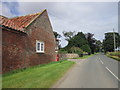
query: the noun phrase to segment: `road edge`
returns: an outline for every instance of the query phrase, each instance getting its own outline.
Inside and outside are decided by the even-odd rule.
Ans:
[[[56,88],[63,82],[70,72],[77,64],[76,62],[75,64],[72,64],[74,65],[70,67],[61,78],[57,81],[56,82],[51,88]]]

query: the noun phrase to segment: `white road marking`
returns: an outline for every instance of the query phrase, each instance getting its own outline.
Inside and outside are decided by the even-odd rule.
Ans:
[[[119,81],[120,81],[120,80],[109,68],[105,67],[115,78]]]
[[[100,60],[102,64],[103,64],[102,60]]]
[[[119,82],[120,80],[108,67],[104,67],[117,79]],[[103,64],[104,64],[102,60],[99,58],[100,62]]]
[[[103,64],[104,64],[102,60],[99,58],[100,62]]]

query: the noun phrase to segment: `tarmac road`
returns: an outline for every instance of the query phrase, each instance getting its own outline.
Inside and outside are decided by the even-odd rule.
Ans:
[[[112,59],[107,57],[103,54],[97,54],[99,55],[95,55],[89,58],[84,60],[81,60],[77,59],[79,60],[70,59],[71,61],[75,61],[77,64],[70,70],[65,75],[62,79],[58,81],[54,87],[57,88],[118,88],[118,81],[119,83],[118,74],[118,61]]]

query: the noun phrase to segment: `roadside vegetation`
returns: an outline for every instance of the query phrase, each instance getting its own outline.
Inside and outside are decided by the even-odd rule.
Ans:
[[[71,59],[85,59],[97,54],[99,53],[93,53],[95,54],[87,55],[83,55],[83,57],[73,58]]]
[[[107,56],[114,59],[120,61],[120,34],[116,32],[108,32],[108,33],[105,33],[105,39],[103,40],[103,44],[102,47],[106,55]],[[115,39],[113,37],[115,35]],[[115,40],[115,41],[114,40]]]
[[[65,40],[69,41],[68,42],[68,45],[67,46],[62,49],[64,49],[69,53],[76,53],[80,55],[81,56],[85,54],[83,53],[89,54],[87,55],[94,54],[95,52],[99,52],[100,50],[100,48],[102,44],[100,40],[96,40],[94,37],[94,34],[90,33],[77,32],[77,34],[75,31],[71,32],[68,32],[64,31],[63,34],[65,38]]]
[[[59,45],[58,44],[59,48],[59,52],[61,55],[61,53],[63,54],[68,53],[72,53],[80,55],[78,56],[83,58],[88,56],[85,55],[90,55],[100,51],[100,49],[102,45],[101,41],[94,38],[94,34],[90,33],[86,33],[80,32],[71,31],[67,32],[68,31],[63,31],[63,36],[64,36],[66,41],[68,42],[67,46],[66,46],[62,48],[61,47],[59,38],[62,36],[56,32],[54,32],[54,34],[57,41],[58,39]]]
[[[73,58],[76,59],[84,59],[89,57],[93,55],[98,52],[100,52],[101,46],[102,48],[102,43],[101,41],[94,38],[94,34],[90,33],[86,33],[80,32],[71,31],[67,32],[68,31],[63,31],[63,35],[65,38],[65,39],[68,43],[65,47],[61,48],[60,41],[59,39],[62,37],[61,35],[54,31],[54,34],[56,39],[58,43],[59,52],[58,50],[58,52],[62,58],[62,59],[65,58],[67,59],[68,57],[67,58],[63,55],[66,54],[77,54],[80,56],[77,58]]]
[[[2,87],[5,88],[50,88],[58,79],[62,77],[67,70],[74,64],[76,63],[70,61],[64,60],[62,61],[54,62],[48,63],[50,64],[45,64],[36,66],[29,68],[28,68],[24,70],[13,71],[5,74],[3,74],[3,76],[2,81],[3,79]]]
[[[89,55],[99,52],[103,52],[108,56],[113,58],[119,60],[120,56],[119,58],[119,54],[120,52],[118,52],[118,54],[113,51],[119,51],[120,51],[120,34],[117,32],[109,32],[105,33],[105,37],[101,43],[101,41],[94,38],[94,34],[90,33],[86,33],[80,32],[71,31],[67,32],[68,31],[63,31],[63,36],[64,36],[66,41],[68,42],[67,46],[66,46],[62,48],[61,49],[60,45],[61,47],[60,42],[59,40],[59,53],[74,53],[78,54],[80,58],[82,58],[89,57],[85,55]],[[56,32],[55,35],[58,39],[58,41],[61,36],[61,35]],[[113,37],[115,34],[115,40]]]
[[[120,51],[118,52],[107,52],[106,54],[107,56],[116,60],[120,61]]]
[[[103,47],[104,51],[106,53],[106,52],[114,52],[114,49],[116,48],[117,49],[117,48],[120,48],[120,34],[119,33],[115,32],[115,46],[114,46],[114,38],[113,38],[113,32],[105,33],[105,39],[103,40],[103,46],[102,47]],[[114,48],[114,47],[116,47]]]

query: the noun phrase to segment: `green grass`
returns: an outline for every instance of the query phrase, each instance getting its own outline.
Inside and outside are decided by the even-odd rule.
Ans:
[[[0,90],[2,89],[2,75],[0,73]]]
[[[107,56],[114,59],[115,60],[120,61],[120,52],[107,52],[106,55]]]
[[[50,88],[58,79],[62,77],[67,70],[74,64],[76,63],[70,61],[64,60],[65,61],[54,62],[47,64],[36,66],[31,68],[27,68],[27,69],[20,71],[20,69],[17,73],[13,72],[7,73],[3,75],[2,82],[3,82],[2,87],[5,88]]]
[[[85,59],[92,56],[97,54],[96,52],[95,54],[87,55],[82,56],[84,57],[72,58],[73,59]]]

